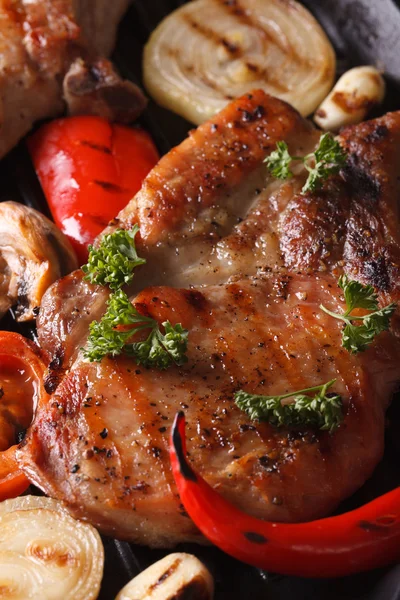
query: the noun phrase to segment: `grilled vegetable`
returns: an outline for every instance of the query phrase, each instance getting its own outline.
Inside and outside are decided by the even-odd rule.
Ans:
[[[400,487],[353,511],[340,515],[307,523],[290,524],[267,522],[245,514],[225,500],[193,470],[186,458],[185,421],[183,413],[178,413],[173,426],[170,445],[170,455],[173,473],[183,506],[200,531],[213,543],[232,556],[256,567],[284,574],[305,577],[339,577],[389,564],[400,558]]]
[[[96,530],[90,525],[73,519],[69,514],[62,503],[49,498],[32,496],[25,496],[11,500],[7,500],[0,504],[0,589],[2,599],[24,600],[28,598],[73,600],[95,600],[98,595],[103,574],[104,552],[100,537]]]
[[[40,304],[42,296],[48,287],[59,278],[78,267],[74,251],[66,238],[52,222],[43,215],[31,208],[11,201],[0,203],[0,318],[10,307],[15,306],[17,320],[24,321],[35,319],[35,310]]]
[[[206,568],[195,556],[184,553],[173,553],[156,562],[129,582],[117,595],[116,600],[160,600],[186,598],[193,600],[209,600],[213,599],[214,586],[212,576]]]
[[[5,332],[0,332],[0,500],[16,496],[24,492],[29,485],[29,481],[19,468],[15,456],[20,435],[31,423],[34,411],[39,397],[46,399],[46,393],[43,387],[43,376],[45,367],[37,347],[17,333]]]
[[[83,116],[56,120],[42,126],[28,141],[28,145],[34,165],[42,186],[55,222],[70,240],[76,251],[81,264],[87,260],[87,247],[109,222],[128,202],[140,188],[143,180],[158,160],[158,153],[149,135],[145,131],[111,123],[99,117]]]
[[[335,70],[335,56],[331,45],[318,23],[302,5],[294,1],[286,2],[279,0],[244,0],[238,5],[234,2],[216,2],[212,0],[196,0],[186,4],[167,17],[152,34],[144,52],[144,77],[146,88],[157,102],[198,125],[219,111],[232,99],[255,89],[261,89],[290,103],[304,115],[312,113],[332,87]]]
[[[371,109],[383,101],[385,93],[385,82],[379,70],[372,66],[362,66],[351,69],[342,75],[332,90],[322,103],[315,113],[314,120],[321,129],[337,132],[343,126],[359,123],[363,120]]]

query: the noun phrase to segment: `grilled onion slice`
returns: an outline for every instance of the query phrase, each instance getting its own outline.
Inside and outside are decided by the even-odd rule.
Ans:
[[[93,527],[73,519],[60,502],[49,498],[30,496],[26,496],[0,502],[0,595],[3,600],[26,600],[30,599],[55,600],[95,600],[98,595],[103,572],[104,554],[102,543],[99,535]]]
[[[321,27],[304,7],[294,0],[194,0],[170,14],[156,29],[151,36],[144,53],[144,79],[147,89],[157,102],[198,125],[221,110],[231,99],[259,88],[292,104],[304,117],[312,113],[331,89],[335,71],[335,55],[332,47]]]

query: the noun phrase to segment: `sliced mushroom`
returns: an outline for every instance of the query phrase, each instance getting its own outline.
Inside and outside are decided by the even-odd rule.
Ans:
[[[173,553],[152,565],[129,582],[117,595],[116,600],[176,600],[185,598],[192,600],[212,600],[214,592],[214,585],[212,576],[206,568],[195,556],[184,553]]]
[[[33,209],[11,201],[0,203],[0,318],[11,307],[16,305],[17,321],[26,321],[35,318],[35,308],[39,306],[42,297],[47,288],[57,279],[78,267],[76,256],[69,242],[53,223],[43,215]]]

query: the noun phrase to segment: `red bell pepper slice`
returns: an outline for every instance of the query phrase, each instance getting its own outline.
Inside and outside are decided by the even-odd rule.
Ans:
[[[25,429],[30,425],[36,406],[38,396],[45,393],[42,382],[45,366],[38,349],[34,344],[16,333],[1,331],[0,336],[0,474],[0,501],[17,496],[24,492],[31,483],[19,468],[15,454],[18,446],[14,441],[17,428]]]
[[[159,157],[155,146],[148,133],[140,129],[114,124],[100,117],[92,116],[77,116],[52,121],[42,126],[27,140],[28,148],[53,217],[57,225],[69,239],[76,251],[81,264],[87,261],[87,247],[139,190],[145,177],[157,162]]]
[[[400,558],[400,487],[355,510],[339,515],[306,523],[290,524],[264,521],[245,514],[223,498],[192,469],[186,458],[185,418],[182,412],[176,416],[172,430],[170,444],[170,459],[175,480],[183,506],[200,531],[214,544],[231,556],[259,568],[287,575],[318,578],[343,576],[384,566]]]

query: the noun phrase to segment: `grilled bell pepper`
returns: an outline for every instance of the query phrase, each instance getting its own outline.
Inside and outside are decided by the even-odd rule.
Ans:
[[[171,435],[170,446],[170,456],[173,473],[183,506],[200,531],[213,543],[228,554],[242,561],[262,569],[288,575],[319,578],[338,577],[383,566],[400,559],[400,487],[355,510],[340,515],[305,523],[294,524],[267,522],[245,514],[223,498],[192,469],[186,458],[185,418],[182,412],[176,416]]]
[[[143,130],[111,123],[104,118],[93,116],[77,116],[54,120],[45,124],[28,139],[28,148],[51,212],[56,224],[70,240],[81,264],[87,261],[87,247],[139,190],[145,177],[158,160],[158,153],[148,133]]]
[[[30,426],[34,412],[38,394],[44,392],[42,383],[45,366],[35,345],[16,333],[1,331],[0,336],[0,501],[17,496],[26,490],[30,482],[19,468],[14,454],[18,446],[15,442],[18,433]]]

